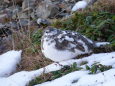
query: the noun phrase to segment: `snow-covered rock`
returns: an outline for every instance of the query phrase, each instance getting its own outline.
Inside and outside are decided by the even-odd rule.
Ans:
[[[86,7],[88,4],[88,2],[84,1],[78,1],[73,7],[71,11],[73,12],[76,11],[81,10],[85,8],[86,8]]]
[[[0,77],[4,77],[5,75],[5,77],[10,75],[10,74],[16,70],[16,65],[20,62],[21,58],[21,52],[23,51],[17,51],[11,50],[13,51],[9,51],[1,55],[0,56]]]
[[[78,1],[73,7],[71,10],[72,12],[80,10],[82,10],[88,6],[89,5],[91,5],[97,1],[98,0],[81,0],[83,1]]]

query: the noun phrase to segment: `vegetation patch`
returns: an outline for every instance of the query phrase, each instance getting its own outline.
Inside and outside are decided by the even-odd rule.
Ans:
[[[67,74],[71,72],[81,70],[82,68],[77,66],[77,65],[78,64],[74,63],[70,66],[64,66],[61,70],[55,71],[45,74],[42,75],[33,80],[29,83],[29,86],[31,86],[42,83],[44,82],[53,80]]]
[[[80,66],[84,65],[88,63],[87,61],[82,61],[80,64]]]
[[[103,72],[112,68],[112,66],[107,66],[100,64],[95,63],[91,65],[91,66],[90,68],[87,64],[86,67],[86,69],[90,71],[89,74],[95,74],[99,72]]]
[[[82,67],[78,67],[76,63],[74,63],[70,66],[65,66],[60,70],[51,72],[46,74],[42,74],[42,75],[36,78],[29,83],[29,86],[31,86],[42,83],[48,81],[50,81],[63,76],[72,72],[82,70],[80,69],[84,69]],[[91,66],[90,68],[87,64],[86,66],[86,70],[89,70],[89,74],[95,74],[99,72],[103,72],[112,68],[112,66],[107,66],[97,63],[95,63],[91,65]],[[78,81],[79,80],[76,80],[71,83],[74,83]],[[88,63],[84,62],[82,62],[86,64]]]
[[[59,27],[63,29],[72,30],[79,32],[92,39],[92,40],[99,41],[106,41],[115,42],[115,32],[114,34],[115,30],[115,15],[111,13],[107,12],[84,12],[80,13],[75,13],[75,15],[68,19],[61,21],[63,20],[59,20],[58,22],[58,20],[52,25],[55,27]]]
[[[34,33],[33,33],[31,37],[32,39],[32,43],[39,45],[41,44],[42,31],[43,30],[39,29]]]

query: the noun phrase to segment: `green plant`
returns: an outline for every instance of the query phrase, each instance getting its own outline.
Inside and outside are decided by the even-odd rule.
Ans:
[[[82,68],[81,67],[77,67],[77,65],[78,64],[74,63],[70,66],[65,66],[60,70],[51,72],[51,73],[40,75],[42,76],[38,77],[30,82],[29,85],[30,86],[34,86],[32,85],[43,83],[44,82],[53,80],[67,74],[71,72],[81,70]]]
[[[89,70],[91,72],[88,74],[96,74],[98,72],[103,72],[112,68],[112,66],[107,66],[100,64],[95,63],[91,65],[91,66],[90,68],[87,64],[86,66],[86,70]]]
[[[31,37],[32,37],[32,42],[35,44],[40,45],[41,42],[42,30],[40,29],[38,30],[34,33],[33,33]]]
[[[87,64],[89,62],[85,61],[83,61],[79,64],[81,65],[79,66]]]

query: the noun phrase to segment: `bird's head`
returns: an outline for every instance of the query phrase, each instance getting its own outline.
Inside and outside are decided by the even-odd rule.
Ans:
[[[53,35],[57,34],[58,31],[59,30],[53,27],[49,26],[45,28],[43,32],[44,35]]]

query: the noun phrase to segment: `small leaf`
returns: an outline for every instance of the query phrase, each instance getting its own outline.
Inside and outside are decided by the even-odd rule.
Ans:
[[[90,70],[90,68],[87,64],[86,66],[86,69],[89,70]]]
[[[91,70],[91,73],[94,74],[97,72],[97,65],[93,65],[90,70]]]

